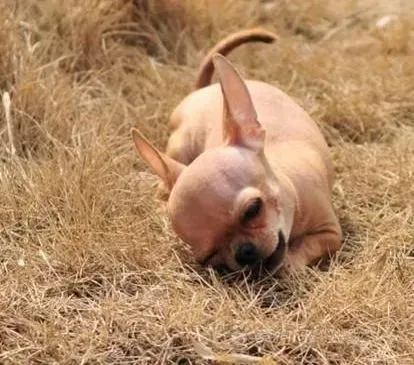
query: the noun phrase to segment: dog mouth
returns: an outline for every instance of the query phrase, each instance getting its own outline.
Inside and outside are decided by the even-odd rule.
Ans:
[[[263,275],[266,272],[271,275],[277,272],[281,268],[285,255],[287,251],[287,243],[283,234],[280,230],[278,236],[278,244],[272,254],[266,258],[260,261],[254,266],[247,266],[241,269],[242,272],[246,270],[251,273],[254,277]],[[220,276],[225,276],[231,275],[235,273],[235,271],[231,270],[225,263],[214,268]],[[240,272],[237,269],[236,272]]]
[[[282,232],[280,231],[279,230],[278,239],[278,244],[277,246],[271,255],[264,260],[263,265],[266,270],[270,272],[274,272],[279,269],[282,264],[287,249],[287,245],[286,240]]]

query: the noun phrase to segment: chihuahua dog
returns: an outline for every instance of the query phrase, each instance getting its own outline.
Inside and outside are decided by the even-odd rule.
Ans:
[[[334,181],[334,172],[329,148],[317,125],[303,109],[281,90],[264,82],[244,80],[224,55],[242,43],[256,41],[271,43],[277,39],[276,35],[262,29],[250,29],[230,35],[212,49],[202,64],[197,79],[196,90],[186,97],[172,113],[170,122],[172,130],[165,153],[159,152],[137,129],[132,129],[132,136],[137,152],[160,178],[168,193],[167,211],[175,233],[191,247],[195,258],[200,264],[232,271],[261,267],[272,274],[282,266],[294,272],[340,249],[342,235],[340,226],[332,205],[332,188]],[[218,74],[219,83],[209,85],[214,71]]]

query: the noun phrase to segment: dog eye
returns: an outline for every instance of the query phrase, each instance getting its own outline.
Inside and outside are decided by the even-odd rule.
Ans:
[[[262,199],[258,198],[254,200],[254,201],[247,209],[244,214],[242,219],[242,223],[245,224],[252,220],[253,219],[258,216],[261,211],[263,206],[263,202]]]

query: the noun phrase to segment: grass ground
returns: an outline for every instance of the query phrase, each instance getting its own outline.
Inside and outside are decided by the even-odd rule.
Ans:
[[[411,1],[313,0],[300,1],[214,0],[185,1],[168,8],[167,1],[111,0],[27,0],[23,2],[5,0],[0,3],[0,90],[10,94],[12,137],[10,141],[3,109],[0,118],[1,146],[0,195],[0,364],[206,364],[198,352],[194,340],[218,353],[237,353],[260,357],[266,364],[414,364],[414,8]],[[289,93],[317,120],[331,146],[338,177],[335,189],[335,205],[345,233],[344,247],[326,270],[311,269],[297,278],[269,279],[257,284],[240,279],[230,283],[198,268],[170,229],[168,220],[159,210],[161,204],[153,198],[156,180],[134,154],[129,132],[132,126],[139,127],[158,147],[164,147],[168,133],[167,122],[171,110],[192,88],[198,64],[211,46],[232,31],[259,25],[278,33],[282,40],[276,45],[245,44],[229,57],[245,76],[268,81]]]

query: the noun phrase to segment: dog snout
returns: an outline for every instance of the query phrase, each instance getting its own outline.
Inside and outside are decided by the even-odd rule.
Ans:
[[[237,249],[236,253],[235,258],[238,264],[242,266],[251,266],[257,263],[260,259],[260,254],[258,250],[255,245],[249,242],[240,245]]]

